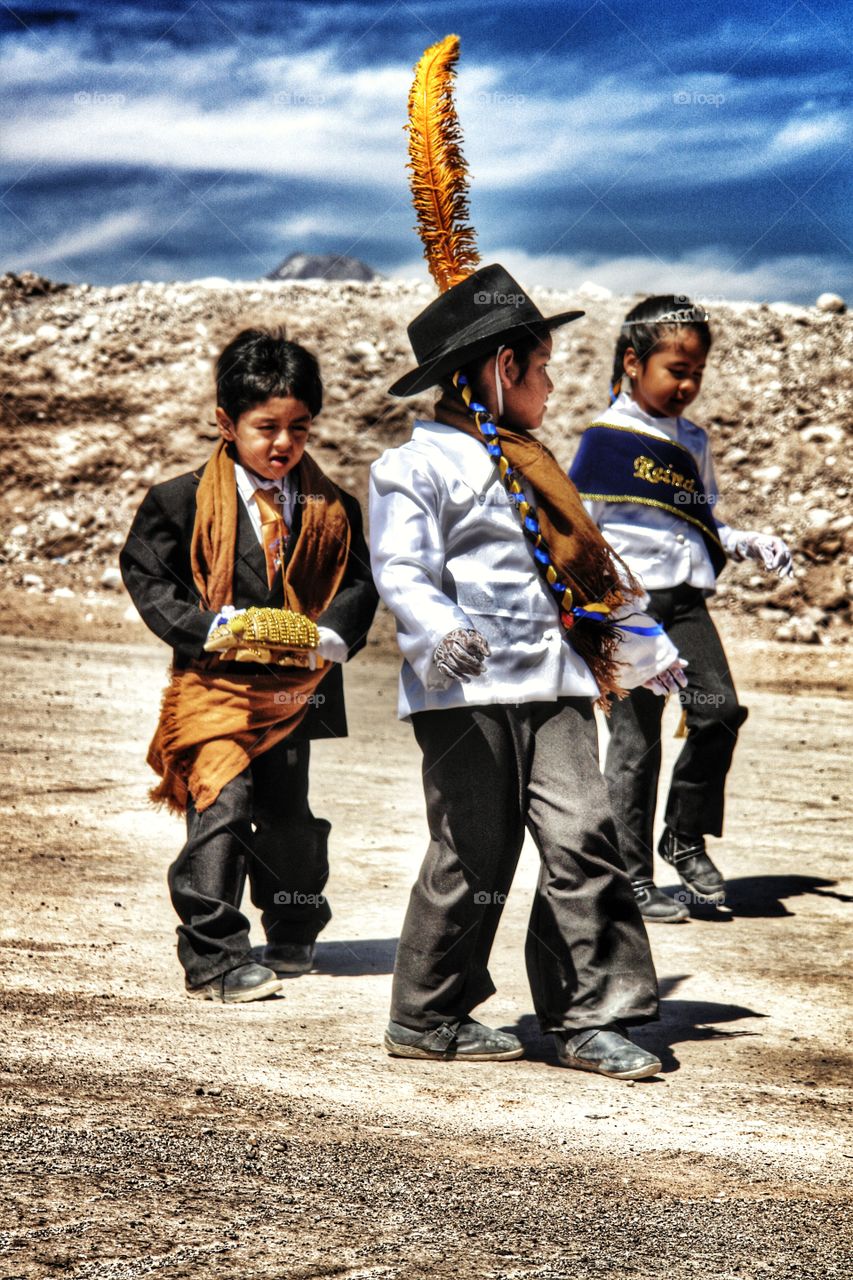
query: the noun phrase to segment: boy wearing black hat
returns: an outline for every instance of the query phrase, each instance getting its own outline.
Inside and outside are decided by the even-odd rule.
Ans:
[[[408,328],[419,366],[390,389],[405,396],[439,383],[443,391],[430,421],[416,421],[411,441],[384,454],[371,468],[371,562],[380,595],[395,615],[403,659],[398,712],[411,721],[421,750],[430,842],[401,933],[385,1047],[393,1056],[487,1060],[517,1058],[524,1050],[516,1037],[474,1022],[470,1012],[495,991],[488,969],[489,954],[527,828],[536,840],[542,862],[525,949],[528,974],[541,1027],[555,1034],[561,1063],[623,1079],[642,1078],[661,1069],[657,1057],[630,1041],[625,1028],[657,1017],[656,981],[646,934],[619,856],[606,786],[599,769],[593,702],[640,683],[661,693],[684,683],[676,651],[659,626],[636,608],[635,596],[558,462],[536,438],[553,385],[547,372],[552,330],[583,314],[570,312],[546,318],[502,266],[480,268],[439,296]]]

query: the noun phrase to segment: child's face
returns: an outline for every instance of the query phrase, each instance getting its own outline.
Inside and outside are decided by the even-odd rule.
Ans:
[[[625,354],[623,365],[625,373],[631,378],[633,398],[640,408],[653,417],[679,417],[695,399],[699,393],[707,355],[703,340],[694,330],[687,329],[668,338],[664,338],[644,362],[640,362],[633,348],[629,347]]]
[[[513,357],[507,366],[507,378],[502,379],[504,407],[500,422],[512,428],[534,431],[541,427],[545,415],[547,400],[555,386],[546,372],[552,349],[552,341],[550,337],[531,354],[525,375],[518,383],[513,380],[518,377],[518,368]]]
[[[312,421],[310,412],[305,404],[291,396],[273,397],[256,406],[241,413],[236,422],[232,422],[223,409],[216,407],[216,417],[221,437],[233,443],[240,463],[258,476],[268,479],[280,480],[296,467],[304,453]]]

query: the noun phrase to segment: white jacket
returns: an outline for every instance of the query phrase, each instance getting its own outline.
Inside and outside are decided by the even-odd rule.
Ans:
[[[562,696],[598,697],[599,689],[589,669],[563,636],[557,602],[544,582],[493,461],[482,444],[454,428],[434,422],[416,421],[410,442],[386,452],[372,465],[370,485],[370,536],[372,569],[379,594],[396,618],[399,645],[403,656],[398,713],[403,718],[416,711],[465,705],[546,701]],[[431,658],[437,645],[448,632],[458,628],[472,628],[484,635],[492,649],[483,674],[464,684],[440,675]],[[677,651],[665,634],[650,636],[622,633],[620,681],[628,688],[641,684],[676,661]],[[646,614],[624,610],[626,624],[649,628],[655,624]]]

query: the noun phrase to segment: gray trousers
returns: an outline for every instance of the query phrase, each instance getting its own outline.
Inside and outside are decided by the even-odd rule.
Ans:
[[[554,702],[457,708],[413,714],[412,724],[423,755],[423,778],[431,842],[411,897],[399,944],[392,991],[391,1019],[413,1029],[427,1029],[463,1019],[495,990],[488,969],[489,956],[527,828],[538,846],[541,866],[524,952],[534,1005],[542,1030],[583,1029],[612,1022],[639,1023],[657,1018],[657,984],[645,929],[619,857],[606,785],[599,769],[596,726],[590,699],[563,698]]]
[[[190,986],[200,985],[250,960],[249,922],[239,908],[247,875],[253,903],[262,911],[262,924],[269,943],[312,943],[332,915],[323,891],[329,874],[327,846],[330,824],[312,814],[308,799],[310,743],[285,740],[253,760],[249,767],[224,787],[212,805],[199,814],[190,800],[187,811],[187,841],[169,870],[168,881],[173,904],[182,923],[178,927],[178,955]]]
[[[700,590],[683,584],[676,588],[649,592],[648,613],[661,623],[685,660],[688,686],[678,694],[687,719],[687,737],[673,769],[664,815],[666,824],[688,838],[722,834],[725,785],[740,728],[749,713],[739,702],[722,645]],[[625,699],[612,704],[605,775],[617,825],[620,854],[632,880],[653,876],[653,829],[662,759],[661,732],[664,699],[642,688],[636,688]]]

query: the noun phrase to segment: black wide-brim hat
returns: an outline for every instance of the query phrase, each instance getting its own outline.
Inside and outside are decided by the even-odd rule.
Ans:
[[[584,311],[574,310],[547,317],[542,314],[527,294],[501,265],[493,264],[478,270],[440,295],[409,324],[407,332],[418,365],[394,383],[388,393],[400,397],[414,395],[436,384],[460,367],[502,345],[511,346],[512,342],[544,328],[550,330],[584,316]]]

